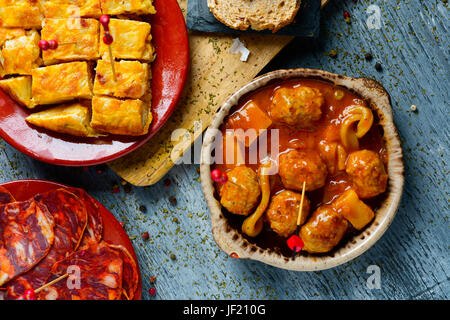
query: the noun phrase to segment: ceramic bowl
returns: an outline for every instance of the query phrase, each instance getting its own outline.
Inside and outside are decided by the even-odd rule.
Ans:
[[[212,229],[213,236],[219,247],[229,255],[236,258],[256,260],[280,268],[298,271],[316,271],[332,268],[347,262],[357,257],[366,251],[378,241],[387,229],[393,220],[401,199],[404,182],[404,170],[403,157],[400,139],[394,121],[389,95],[379,83],[370,79],[348,77],[320,70],[302,69],[279,70],[258,77],[235,93],[222,105],[205,134],[202,150],[201,177],[202,189],[211,213]],[[388,157],[388,170],[389,179],[386,195],[376,213],[375,219],[361,232],[330,253],[318,255],[310,254],[298,256],[294,261],[274,250],[261,248],[243,237],[241,231],[231,227],[223,213],[219,201],[216,197],[215,190],[210,174],[210,162],[215,133],[220,127],[232,108],[237,105],[241,97],[275,81],[286,80],[297,78],[306,78],[322,80],[338,86],[344,87],[365,100],[372,109],[378,115],[379,123],[384,128],[384,136]]]

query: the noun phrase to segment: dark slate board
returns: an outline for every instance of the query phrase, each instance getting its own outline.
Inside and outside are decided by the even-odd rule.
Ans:
[[[188,0],[187,25],[189,30],[208,32],[235,33],[250,33],[271,34],[271,30],[257,31],[250,29],[245,31],[237,30],[228,27],[216,19],[207,6],[207,0]],[[320,25],[320,0],[302,0],[302,3],[294,22],[287,26],[279,30],[276,34],[283,35],[287,35],[305,38],[315,38],[319,35]]]

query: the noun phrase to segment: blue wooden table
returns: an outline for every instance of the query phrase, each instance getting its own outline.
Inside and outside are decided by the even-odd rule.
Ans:
[[[159,183],[153,187],[138,188],[122,184],[120,179],[105,166],[87,169],[57,167],[38,162],[19,153],[4,142],[0,142],[0,182],[30,178],[48,179],[84,188],[112,211],[119,220],[125,222],[125,228],[133,242],[138,256],[142,273],[145,299],[386,299],[448,299],[450,295],[449,232],[449,163],[450,113],[448,44],[448,7],[442,0],[412,1],[375,0],[365,1],[335,0],[323,10],[320,40],[315,43],[306,43],[298,40],[290,44],[264,71],[292,67],[318,68],[352,76],[371,77],[381,82],[391,94],[396,122],[403,142],[406,168],[406,182],[403,200],[394,222],[379,242],[367,252],[353,261],[334,269],[321,272],[299,273],[281,270],[255,262],[234,260],[225,255],[214,243],[210,230],[209,212],[202,195],[197,165],[178,165]],[[381,13],[381,29],[368,29],[366,22],[368,5],[377,5]],[[377,265],[381,271],[381,289],[370,289],[367,285],[367,267]],[[158,278],[155,284],[157,295],[152,298],[147,292],[152,285],[149,278],[154,275]],[[351,14],[351,24],[346,23],[343,16],[345,9]],[[364,55],[369,52],[374,56],[373,61],[366,61]],[[148,231],[151,239],[143,240],[139,235]],[[381,73],[374,68],[375,62],[382,64]],[[116,194],[112,190],[116,184],[120,186],[120,192]],[[328,55],[333,49],[338,53],[334,59]],[[412,104],[417,105],[417,113],[410,110]]]

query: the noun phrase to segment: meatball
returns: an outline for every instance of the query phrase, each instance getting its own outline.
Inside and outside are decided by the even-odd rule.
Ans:
[[[280,156],[279,165],[279,174],[284,186],[288,189],[298,190],[301,191],[303,186],[303,182],[306,181],[306,190],[311,191],[323,187],[325,183],[328,171],[327,172],[327,167],[316,151],[308,150],[310,151],[301,151],[293,150]]]
[[[222,186],[220,193],[221,198],[220,203],[229,211],[235,214],[242,215],[248,215],[256,205],[261,192],[260,186],[258,182],[257,174],[250,168],[245,166],[240,166],[233,169],[227,173],[228,175],[229,181]]]
[[[285,190],[272,197],[268,210],[266,212],[266,216],[269,223],[274,232],[283,237],[287,237],[294,233],[297,227],[298,214],[301,200],[301,194],[291,191]],[[310,210],[310,202],[305,196],[303,204],[301,225],[305,222]]]
[[[346,219],[335,211],[331,205],[325,205],[318,208],[313,214],[308,222],[304,225],[302,227],[300,231],[300,236],[304,243],[304,250],[310,253],[324,253],[333,249],[341,240],[346,232],[348,227],[348,223]]]
[[[371,198],[384,192],[386,188],[388,177],[383,163],[378,154],[369,150],[360,150],[350,154],[347,160],[346,169],[347,174],[352,178],[353,187],[360,198]]]
[[[318,89],[301,86],[294,88],[287,88],[283,87],[276,90],[273,96],[272,103],[270,106],[270,116],[276,123],[305,128],[312,127],[313,123],[321,118],[322,112],[321,108],[324,103],[324,99],[321,93]]]

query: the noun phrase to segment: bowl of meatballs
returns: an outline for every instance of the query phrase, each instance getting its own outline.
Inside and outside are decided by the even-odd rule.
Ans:
[[[393,117],[389,94],[379,83],[371,79],[353,78],[315,69],[291,69],[276,71],[260,76],[240,89],[225,102],[217,113],[204,137],[200,170],[202,187],[211,215],[213,237],[220,248],[233,258],[255,260],[280,268],[298,271],[314,271],[332,268],[356,258],[370,248],[385,232],[393,220],[400,202],[404,183],[404,169],[402,148]],[[300,238],[302,251],[294,255],[288,240],[294,236]]]

